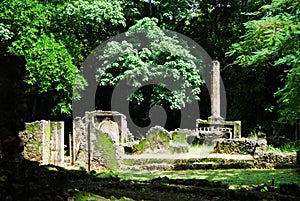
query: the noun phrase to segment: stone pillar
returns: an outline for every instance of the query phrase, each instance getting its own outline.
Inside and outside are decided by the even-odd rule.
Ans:
[[[121,143],[124,143],[128,141],[128,136],[126,128],[127,130],[127,124],[126,117],[122,115],[120,116],[121,118],[120,128],[121,132]]]
[[[57,165],[60,166],[64,164],[64,122],[60,121],[61,122],[52,122],[50,123],[51,129],[51,147],[50,145],[51,164]]]
[[[71,164],[75,164],[74,163],[79,153],[81,143],[86,143],[85,128],[84,124],[81,118],[80,117],[76,117],[73,121],[73,131],[71,135],[70,136],[70,150]]]
[[[221,111],[220,104],[220,65],[219,61],[215,60],[214,62],[213,60],[213,66],[211,80],[211,95],[210,93],[211,101],[211,115],[209,118],[211,121],[216,122],[222,121],[223,119],[220,115],[220,109]]]

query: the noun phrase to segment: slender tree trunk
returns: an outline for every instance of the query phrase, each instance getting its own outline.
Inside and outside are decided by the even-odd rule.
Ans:
[[[36,112],[38,97],[38,95],[34,95],[33,107],[32,108],[31,120],[34,121],[36,116]]]

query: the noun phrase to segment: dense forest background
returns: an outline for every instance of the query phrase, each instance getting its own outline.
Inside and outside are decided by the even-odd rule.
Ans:
[[[0,55],[17,55],[24,56],[26,63],[26,74],[25,78],[28,103],[26,121],[45,119],[72,121],[72,110],[73,86],[77,90],[82,90],[86,85],[85,79],[79,76],[79,71],[84,61],[91,51],[104,41],[115,35],[128,31],[130,27],[147,26],[176,31],[191,38],[204,48],[211,57],[220,61],[221,65],[221,72],[227,95],[227,120],[241,120],[244,134],[260,131],[270,133],[272,121],[283,121],[293,125],[300,114],[300,1],[288,0],[110,0],[3,0],[0,4]],[[210,102],[205,85],[202,84],[199,103],[201,111],[201,119],[210,116]],[[106,90],[112,90],[113,86],[107,86]],[[177,47],[170,44],[170,49]],[[103,104],[103,108],[108,107]]]

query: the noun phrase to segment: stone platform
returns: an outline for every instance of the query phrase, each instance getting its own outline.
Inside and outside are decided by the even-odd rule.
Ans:
[[[148,159],[154,159],[161,160],[159,159],[174,160],[188,160],[193,159],[197,160],[206,159],[216,159],[235,160],[245,160],[249,161],[254,160],[253,156],[249,154],[249,155],[229,154],[221,154],[211,153],[209,154],[204,154],[206,155],[198,154],[150,154],[130,155],[125,155],[125,154],[121,156],[122,160],[135,159],[135,160]]]
[[[195,169],[218,169],[222,168],[226,169],[233,168],[251,168],[248,164],[254,164],[254,159],[252,155],[240,155],[218,154],[208,154],[204,155],[196,154],[172,154],[174,155],[166,154],[143,154],[139,155],[122,155],[122,161],[121,170],[132,170],[136,171],[145,170],[163,170],[161,171],[170,170]]]

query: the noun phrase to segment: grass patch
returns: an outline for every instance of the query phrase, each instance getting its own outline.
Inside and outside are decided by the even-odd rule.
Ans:
[[[133,201],[132,199],[126,198],[122,198],[118,199],[113,197],[109,198],[107,198],[88,192],[78,191],[75,193],[75,197],[74,201]]]
[[[213,152],[213,148],[215,147],[204,144],[202,145],[198,144],[194,144],[196,145],[191,145],[189,148],[189,153],[193,154],[197,154],[206,155],[212,152]]]
[[[105,198],[104,197],[93,194],[94,193],[86,192],[79,191],[75,193],[75,197],[74,201],[81,201],[96,200],[101,200],[103,201],[110,200]]]
[[[297,142],[293,142],[287,143],[277,148],[271,145],[269,145],[268,144],[267,149],[266,151],[274,153],[285,154],[297,152],[299,149],[300,151],[300,141],[295,141]]]
[[[239,186],[243,185],[250,186],[256,186],[260,184],[271,184],[273,178],[275,186],[279,186],[279,184],[286,183],[295,183],[300,185],[300,173],[293,169],[283,169],[263,170],[253,169],[255,170],[243,169],[238,170],[236,169],[231,169],[227,170],[191,170],[169,171],[134,172],[132,171],[124,171],[116,173],[121,179],[130,180],[145,181],[153,179],[159,177],[163,177],[165,176],[171,179],[206,179],[210,181],[220,181],[225,184],[233,186]]]

